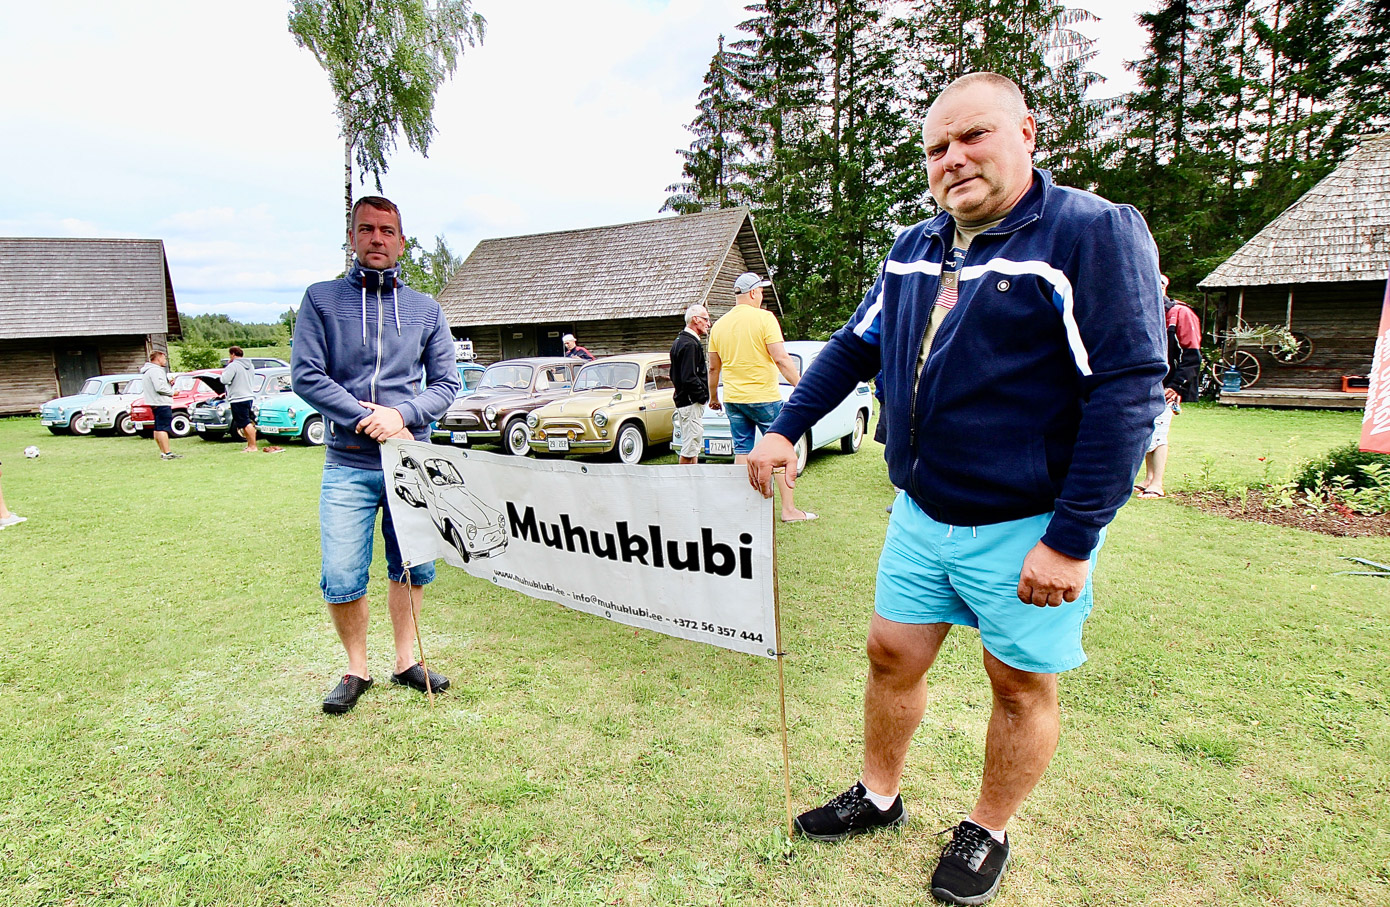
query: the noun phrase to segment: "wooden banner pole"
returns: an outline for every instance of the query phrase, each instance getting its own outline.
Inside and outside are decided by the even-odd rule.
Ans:
[[[412,620],[417,643],[420,653],[420,662],[425,679],[426,691],[431,709],[436,704],[418,623],[416,600],[414,594],[414,587],[410,580],[409,568],[407,567],[406,582]]]
[[[781,738],[784,763],[784,780],[787,826],[786,831],[789,841],[794,834],[793,813],[790,784],[790,767],[783,663],[785,654],[783,649],[780,619],[780,590],[777,569],[777,531],[776,526],[779,519],[777,505],[775,501],[772,510],[772,568],[774,599],[774,615],[776,655],[778,674]]]

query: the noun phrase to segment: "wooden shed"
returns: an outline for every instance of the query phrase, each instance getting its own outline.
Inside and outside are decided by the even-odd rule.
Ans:
[[[1200,289],[1219,293],[1217,310],[1225,327],[1262,324],[1288,327],[1300,342],[1300,352],[1277,357],[1271,348],[1244,347],[1260,364],[1260,379],[1237,394],[1222,394],[1222,402],[1265,405],[1363,407],[1365,393],[1345,392],[1343,384],[1356,385],[1369,373],[1390,261],[1390,133],[1367,139],[1334,170],[1200,282]]]
[[[695,303],[705,304],[716,318],[734,305],[733,280],[745,270],[767,275],[767,265],[748,209],[740,207],[617,225],[481,241],[438,297],[456,338],[472,340],[478,360],[486,363],[523,356],[563,354],[562,335],[571,333],[596,356],[667,350],[683,326],[684,309]],[[768,289],[767,307],[781,313],[775,285]]]
[[[179,318],[163,243],[159,240],[116,239],[0,238],[0,270],[15,277],[14,291],[0,298],[0,415],[36,412],[45,400],[77,392],[87,376],[137,371],[153,349],[166,349],[169,336],[180,336]]]

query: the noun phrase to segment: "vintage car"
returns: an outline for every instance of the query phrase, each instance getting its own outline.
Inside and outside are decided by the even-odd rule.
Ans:
[[[409,450],[401,450],[399,462],[393,472],[393,487],[396,495],[412,507],[425,508],[440,535],[454,547],[465,563],[475,557],[497,556],[505,550],[507,543],[506,517],[499,511],[485,504],[465,488],[465,481],[450,461],[442,457],[420,457]]]
[[[196,404],[190,414],[194,429],[200,438],[207,441],[214,441],[238,437],[231,433],[232,425],[231,405],[223,395]],[[257,369],[252,377],[253,407],[268,397],[291,392],[289,367]],[[204,381],[216,387],[220,385],[220,381],[205,376]]]
[[[451,406],[439,423],[441,432],[447,432],[450,442],[455,444],[498,443],[511,454],[525,456],[531,452],[525,418],[533,410],[570,392],[578,363],[572,359],[540,357],[507,360],[488,366],[474,393]]]
[[[317,410],[292,390],[286,393],[275,394],[253,402],[253,414],[259,435],[286,438],[296,438],[308,446],[321,446],[325,443],[326,429],[324,420]]]
[[[245,357],[255,370],[284,367],[282,368],[290,368],[290,363],[282,359],[273,357]],[[227,366],[230,362],[230,358],[224,358],[220,361],[223,367]]]
[[[54,434],[70,433],[76,435],[89,435],[93,431],[90,421],[83,418],[84,408],[106,397],[116,397],[124,393],[127,385],[133,380],[139,381],[139,374],[119,374],[89,377],[76,394],[61,397],[45,402],[40,409],[41,424]]]
[[[599,454],[614,452],[621,462],[632,465],[640,461],[650,445],[663,445],[671,439],[674,405],[668,353],[647,353],[609,357],[586,363],[577,373],[572,393],[533,411],[528,417],[531,447],[536,452]]]
[[[868,383],[860,382],[832,411],[812,426],[811,430],[794,444],[798,474],[806,468],[811,451],[839,442],[843,453],[853,453],[860,449],[872,411],[872,391]],[[727,415],[723,410],[713,410],[706,406],[703,416],[703,455],[710,458],[733,457],[732,438]],[[786,341],[785,347],[803,374],[826,345],[821,341]],[[778,385],[783,402],[790,398],[793,388],[782,379]],[[671,447],[678,452],[681,445],[679,426],[674,426]]]
[[[195,405],[218,396],[223,392],[220,380],[215,385],[201,380],[202,376],[219,377],[222,370],[218,368],[170,375],[174,393],[171,404],[173,410],[170,437],[184,438],[193,433],[190,412]],[[148,436],[153,434],[154,417],[152,408],[141,399],[131,405],[131,418],[138,433]]]
[[[136,431],[131,415],[132,406],[143,399],[143,376],[136,375],[125,384],[119,394],[102,396],[83,406],[82,413],[82,422],[93,432],[101,434],[114,433],[125,436],[134,436]]]
[[[485,370],[483,366],[470,363],[458,362],[457,367],[461,382],[460,390],[455,394],[455,401],[468,397],[474,392],[482,378]],[[447,440],[448,432],[442,428],[438,422],[433,422],[430,427],[432,440]]]

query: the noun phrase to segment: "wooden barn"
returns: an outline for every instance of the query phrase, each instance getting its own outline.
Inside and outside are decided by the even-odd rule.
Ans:
[[[1362,408],[1365,402],[1364,377],[1369,374],[1390,261],[1390,134],[1367,139],[1339,166],[1199,283],[1201,290],[1218,293],[1216,311],[1227,329],[1239,325],[1273,325],[1288,328],[1299,342],[1298,351],[1279,350],[1270,345],[1243,344],[1236,355],[1254,357],[1259,377],[1236,393],[1222,393],[1221,401],[1228,404]]]
[[[563,354],[562,335],[570,333],[595,356],[667,350],[684,325],[683,313],[690,304],[704,303],[716,318],[734,305],[733,280],[745,270],[767,275],[766,262],[748,208],[733,208],[618,225],[481,241],[439,296],[456,338],[471,340],[479,361],[486,363],[522,356]],[[769,288],[765,306],[780,314],[775,285]]]
[[[17,290],[0,298],[0,415],[36,412],[44,401],[77,392],[87,376],[137,371],[153,349],[166,349],[169,336],[180,336],[178,312],[163,244],[160,240],[110,239],[0,238],[0,270],[18,277]]]

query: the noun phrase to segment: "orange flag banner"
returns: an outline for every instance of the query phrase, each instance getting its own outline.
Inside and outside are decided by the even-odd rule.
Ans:
[[[1360,448],[1364,451],[1390,453],[1390,280],[1387,280],[1386,293],[1377,335],[1369,383],[1368,396],[1360,440]]]

